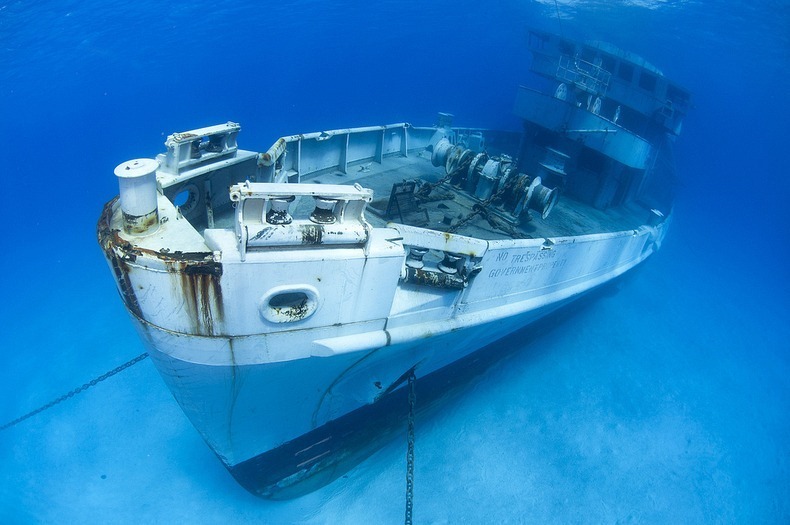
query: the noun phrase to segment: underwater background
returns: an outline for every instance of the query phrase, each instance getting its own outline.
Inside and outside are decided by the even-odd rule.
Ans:
[[[508,338],[517,351],[448,403],[440,414],[416,421],[414,523],[790,523],[790,234],[790,171],[787,160],[790,116],[790,3],[786,0],[725,1],[620,0],[368,2],[350,0],[131,2],[64,1],[0,2],[0,171],[3,183],[0,323],[0,425],[62,395],[143,352],[95,239],[95,225],[103,204],[118,192],[113,167],[126,160],[162,153],[167,134],[229,121],[241,122],[240,147],[264,152],[280,135],[397,122],[432,125],[438,111],[454,113],[456,125],[519,129],[511,110],[518,84],[529,82],[526,28],[545,29],[571,38],[603,40],[641,55],[695,95],[675,150],[681,184],[669,235],[659,254],[527,344]],[[301,499],[276,502],[257,499],[235,483],[183,415],[148,359],[0,434],[0,523],[400,523],[405,503],[405,433],[339,480]]]

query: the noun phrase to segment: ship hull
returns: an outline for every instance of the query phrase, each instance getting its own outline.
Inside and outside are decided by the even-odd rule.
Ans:
[[[527,336],[538,321],[636,266],[654,252],[666,230],[663,224],[659,230],[565,242],[556,247],[574,279],[564,282],[545,279],[519,292],[529,298],[522,301],[499,300],[496,308],[474,308],[474,302],[464,305],[469,312],[416,326],[414,320],[399,327],[394,321],[391,328],[355,334],[353,351],[336,351],[284,361],[255,363],[250,357],[259,349],[271,347],[274,333],[239,337],[199,336],[167,331],[135,316],[136,324],[159,371],[189,419],[239,483],[254,494],[269,498],[287,498],[306,493],[336,478],[377,449],[392,432],[401,429],[407,412],[407,377],[415,373],[420,411],[427,411],[448,394],[506,351],[497,341],[515,332]],[[324,327],[288,335],[290,347],[333,347]],[[477,288],[491,288],[495,280],[518,273],[506,266],[500,271],[492,270],[477,277]],[[512,265],[514,249],[510,247],[507,263]],[[493,251],[489,257],[505,260]]]
[[[414,370],[418,413],[425,415],[511,350],[509,346],[498,341],[512,334],[526,339],[534,335],[541,320],[574,300],[575,296],[526,313],[478,327],[458,330],[423,341],[369,350],[355,360],[316,357],[300,362],[288,363],[287,370],[274,365],[218,366],[194,364],[175,358],[162,351],[161,339],[156,347],[150,336],[152,327],[137,323],[157,368],[184,411],[238,482],[255,495],[273,499],[297,497],[331,482],[377,450],[397,431],[404,431],[408,408],[408,374]],[[302,382],[316,386],[314,395],[286,407],[277,392],[288,378],[300,377]],[[381,394],[368,402],[371,378],[398,375],[393,384],[380,386]],[[279,440],[272,435],[273,431],[278,436],[299,435],[270,448],[261,444]],[[256,435],[259,446],[245,446],[241,443]],[[227,438],[221,444],[216,437],[222,434]],[[208,384],[217,386],[211,393],[207,389]]]
[[[410,369],[399,378],[399,386],[374,402],[360,407],[276,448],[227,468],[241,485],[254,494],[273,499],[298,497],[332,482],[400,434],[405,442],[407,422],[410,413],[408,375]],[[507,343],[500,340],[471,352],[463,357],[416,379],[414,385],[414,415],[421,421],[437,411],[455,394],[464,390],[491,366],[506,356],[540,332],[544,321],[553,319],[557,309],[561,309],[562,305],[554,305],[523,320],[528,326],[509,335]]]

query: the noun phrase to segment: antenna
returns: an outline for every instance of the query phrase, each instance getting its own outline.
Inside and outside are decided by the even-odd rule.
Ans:
[[[554,0],[558,23],[560,35],[564,38],[564,34],[562,30],[561,18],[557,0]]]

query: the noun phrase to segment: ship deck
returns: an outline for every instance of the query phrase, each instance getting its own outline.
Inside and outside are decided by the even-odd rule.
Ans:
[[[511,220],[504,214],[490,213],[484,214],[474,213],[473,208],[480,200],[445,183],[438,185],[431,194],[432,199],[425,202],[418,202],[416,210],[406,213],[385,215],[394,183],[417,179],[433,184],[445,176],[444,168],[432,166],[430,159],[430,152],[422,151],[405,157],[392,157],[385,159],[383,163],[367,162],[350,165],[346,173],[336,170],[328,171],[303,178],[301,182],[329,184],[359,184],[374,191],[374,201],[368,207],[365,218],[375,227],[382,227],[391,222],[401,223],[488,240],[515,238],[543,238],[572,236],[632,230],[645,223],[649,210],[633,202],[628,205],[600,210],[566,195],[561,195],[557,204],[545,220],[531,211],[532,220],[518,222]]]

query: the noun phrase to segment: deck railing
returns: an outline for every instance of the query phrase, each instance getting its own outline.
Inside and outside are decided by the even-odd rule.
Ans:
[[[578,87],[590,93],[602,96],[606,93],[609,83],[611,77],[611,73],[600,66],[590,62],[585,61],[577,57],[573,58],[567,55],[560,55],[558,63],[557,78],[567,82],[575,84]]]

